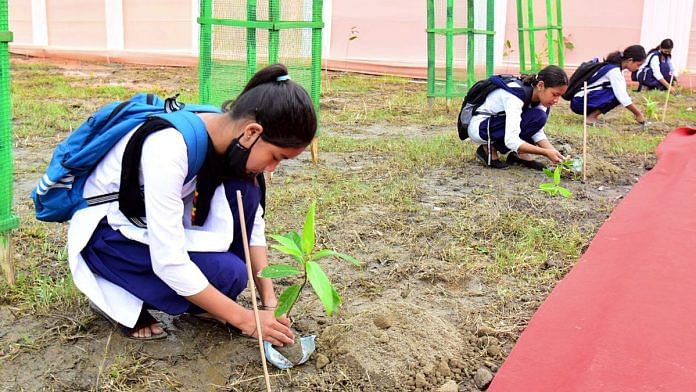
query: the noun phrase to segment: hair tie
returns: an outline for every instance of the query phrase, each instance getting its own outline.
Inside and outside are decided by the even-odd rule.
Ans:
[[[286,81],[291,79],[289,75],[287,74],[279,76],[276,79],[277,82],[281,82]]]

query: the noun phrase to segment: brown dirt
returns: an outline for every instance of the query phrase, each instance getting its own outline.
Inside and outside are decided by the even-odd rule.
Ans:
[[[338,212],[341,221],[320,228],[325,244],[350,252],[366,263],[362,271],[337,262],[326,268],[346,300],[337,317],[326,318],[317,300],[309,297],[296,306],[296,327],[302,334],[317,334],[317,351],[329,359],[317,370],[316,355],[305,365],[287,372],[270,369],[275,391],[431,391],[453,379],[462,391],[477,390],[473,376],[481,367],[496,372],[532,314],[557,282],[576,260],[551,254],[545,262],[518,273],[555,276],[529,285],[502,274],[495,282],[482,273],[494,263],[486,250],[495,241],[506,240],[495,231],[512,224],[523,212],[581,230],[585,246],[615,205],[655,158],[651,156],[613,158],[600,152],[589,160],[590,182],[569,181],[565,184],[577,196],[572,200],[551,199],[535,191],[544,175],[516,167],[493,174],[467,154],[456,167],[436,167],[421,176],[412,194],[420,212],[373,204]],[[157,314],[171,335],[164,341],[143,343],[124,338],[112,330],[107,322],[88,311],[84,300],[64,308],[38,312],[21,311],[7,298],[0,308],[0,390],[211,390],[256,391],[264,389],[256,341],[238,336],[227,329],[185,316],[173,317]],[[350,153],[322,153],[318,169],[310,166],[308,152],[280,167],[274,177],[278,183],[295,176],[306,177],[323,168],[338,169],[343,176],[377,179],[385,175],[378,168],[390,159],[378,153],[358,152]],[[26,198],[49,158],[55,139],[46,139],[30,145],[18,144],[15,153],[16,211],[24,221],[31,220],[31,205]],[[144,80],[157,73],[158,68],[99,65],[74,67],[63,64],[52,70],[76,77],[108,77],[115,83],[139,85],[178,83],[162,77],[156,82]],[[452,129],[417,125],[357,124],[349,130],[327,129],[323,130],[357,138],[387,138],[445,134]],[[57,260],[26,260],[34,235],[24,230],[15,244],[18,263],[35,266],[51,274]],[[65,233],[65,225],[42,225],[49,242],[62,243]],[[656,135],[666,131],[655,126]]]

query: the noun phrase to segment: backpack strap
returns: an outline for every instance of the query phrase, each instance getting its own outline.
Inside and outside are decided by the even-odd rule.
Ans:
[[[588,83],[588,85],[594,83],[600,79],[602,77],[615,68],[619,68],[619,66],[615,64],[611,63],[607,63],[598,70],[593,76],[589,78]],[[601,85],[603,89],[604,88],[611,85],[610,82],[606,82]]]
[[[152,116],[163,119],[169,123],[182,134],[186,143],[188,160],[188,172],[184,182],[187,183],[200,171],[207,154],[209,146],[209,137],[205,125],[200,117],[194,113],[187,110],[182,110],[174,112]]]

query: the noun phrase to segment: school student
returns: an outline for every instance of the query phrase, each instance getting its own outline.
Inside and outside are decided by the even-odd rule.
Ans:
[[[532,155],[544,156],[554,163],[560,163],[566,158],[552,146],[544,133],[544,129],[551,106],[555,105],[567,88],[569,78],[561,68],[551,65],[543,69],[536,75],[530,75],[521,80],[507,82],[507,88],[498,88],[488,94],[482,105],[478,107],[468,126],[468,137],[475,143],[480,145],[475,154],[476,158],[489,168],[504,169],[513,163],[541,171],[546,165],[533,160]],[[508,154],[505,162],[500,160],[499,154]]]
[[[671,55],[674,45],[672,39],[664,39],[659,45],[648,53],[647,60],[637,72],[636,78],[639,83],[639,91],[644,87],[649,90],[653,89],[657,89],[665,91],[671,88],[670,81],[675,85],[677,81],[677,75],[671,59]]]
[[[630,72],[636,71],[646,59],[645,49],[640,44],[627,47],[623,52],[617,51],[609,54],[605,60],[605,65],[596,72],[592,82],[588,83],[587,114],[587,124],[595,124],[601,114],[605,114],[620,104],[632,113],[638,123],[643,124],[645,119],[642,113],[632,101],[627,91],[626,81],[622,73],[625,68]],[[584,109],[584,89],[582,89],[572,98],[570,108],[574,113],[583,115]]]
[[[262,176],[264,171],[272,172],[280,161],[298,156],[315,136],[317,121],[312,102],[304,89],[292,81],[285,66],[276,63],[261,70],[253,76],[236,100],[223,103],[223,113],[199,113],[209,136],[208,155],[197,177],[187,182],[187,148],[181,133],[171,127],[151,132],[164,126],[156,120],[148,120],[117,143],[99,163],[88,179],[84,189],[85,197],[118,192],[122,176],[124,157],[132,152],[125,148],[131,138],[139,138],[142,150],[136,177],[144,190],[146,228],[125,217],[116,201],[77,210],[71,221],[68,234],[69,262],[75,284],[89,299],[95,310],[117,323],[128,338],[148,340],[166,337],[166,332],[147,309],[156,309],[172,315],[190,313],[224,322],[237,328],[244,334],[254,337],[256,330],[253,312],[235,302],[237,295],[246,287],[247,279],[235,191],[242,190],[253,274],[263,306],[260,312],[262,338],[275,345],[291,344],[294,338],[287,317],[275,318],[272,312],[277,302],[270,279],[256,278],[256,273],[267,265],[266,243],[264,233]]]

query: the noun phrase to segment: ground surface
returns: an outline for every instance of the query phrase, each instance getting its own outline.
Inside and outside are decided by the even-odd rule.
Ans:
[[[331,74],[324,79],[319,164],[313,167],[307,153],[280,166],[269,189],[268,231],[275,234],[299,229],[309,202],[317,199],[317,232],[321,245],[354,255],[364,263],[362,270],[340,261],[324,260],[324,267],[345,301],[337,316],[326,318],[317,299],[307,294],[295,309],[296,328],[304,334],[317,334],[318,351],[307,365],[288,371],[271,370],[274,391],[371,391],[434,390],[451,380],[463,391],[479,390],[474,381],[496,372],[531,316],[556,283],[570,269],[615,205],[654,161],[654,147],[673,126],[694,124],[696,100],[688,92],[672,99],[666,124],[656,123],[644,130],[634,126],[626,110],[611,112],[604,125],[590,129],[588,182],[566,178],[562,181],[575,194],[572,199],[552,198],[537,189],[546,179],[543,174],[516,167],[501,172],[486,169],[473,159],[474,146],[455,137],[456,114],[439,101],[429,112],[422,82],[389,77]],[[0,390],[263,390],[263,381],[256,342],[238,336],[222,327],[183,316],[171,318],[158,313],[171,335],[166,341],[142,343],[122,338],[108,323],[88,310],[86,300],[72,285],[67,268],[65,244],[66,225],[35,222],[28,194],[45,168],[54,145],[101,104],[146,90],[165,95],[181,91],[184,101],[196,100],[196,70],[181,68],[150,68],[105,64],[61,63],[13,58],[15,210],[23,223],[13,236],[19,283],[14,287],[0,285]],[[569,113],[567,102],[554,109],[547,133],[555,144],[578,154],[582,138],[581,118]],[[636,103],[645,108],[643,96],[635,95]],[[272,252],[272,261],[284,261],[280,255]],[[652,99],[663,100],[663,95],[654,93]]]

